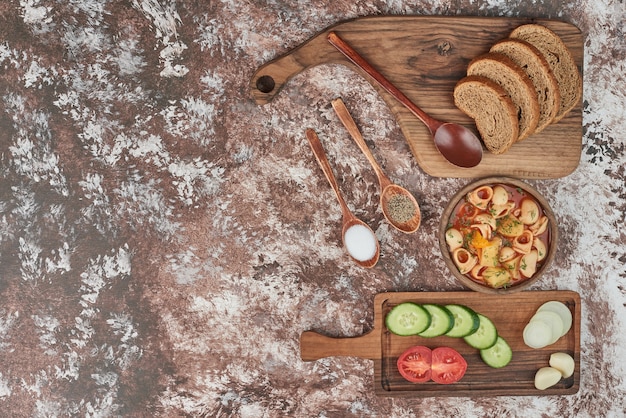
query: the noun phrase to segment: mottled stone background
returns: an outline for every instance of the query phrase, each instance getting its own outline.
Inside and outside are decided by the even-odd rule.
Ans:
[[[444,1],[359,1],[7,0],[0,3],[0,412],[1,417],[184,417],[499,416],[624,416],[626,408],[626,271],[625,189],[626,79],[625,4],[623,0],[527,1],[478,0]],[[319,66],[295,77],[270,105],[258,106],[249,98],[248,83],[257,67],[299,45],[321,29],[344,19],[383,14],[549,17],[577,24],[585,38],[583,121],[583,150],[579,168],[563,180],[528,181],[546,195],[558,217],[562,244],[549,274],[534,289],[569,289],[582,293],[581,389],[576,395],[551,397],[387,399],[374,396],[372,361],[355,358],[330,358],[305,364],[299,357],[299,334],[313,327],[336,336],[360,335],[372,328],[374,294],[389,290],[461,290],[460,286],[445,269],[436,244],[436,228],[448,197],[468,180],[432,178],[418,168],[397,125],[373,88],[345,66]],[[378,209],[378,183],[363,156],[335,120],[329,100],[342,95],[390,176],[412,190],[422,204],[423,224],[417,234],[405,236],[389,228]],[[308,126],[319,131],[349,206],[375,229],[383,254],[376,268],[366,271],[355,266],[344,253],[340,240],[340,211],[303,135]]]

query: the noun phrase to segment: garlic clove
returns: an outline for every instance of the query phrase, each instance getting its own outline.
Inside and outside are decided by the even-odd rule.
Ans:
[[[552,367],[542,367],[536,372],[534,381],[535,387],[539,390],[544,390],[557,384],[561,379],[562,375],[560,371]]]
[[[573,375],[575,368],[575,363],[573,358],[569,354],[561,352],[551,354],[549,362],[550,366],[560,371],[563,378],[567,378]]]

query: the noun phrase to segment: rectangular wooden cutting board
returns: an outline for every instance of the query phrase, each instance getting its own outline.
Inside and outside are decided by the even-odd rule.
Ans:
[[[419,166],[428,174],[438,177],[483,177],[493,175],[505,175],[521,178],[559,178],[570,174],[578,166],[582,148],[582,111],[580,102],[562,121],[515,145],[504,155],[493,155],[486,150],[481,164],[472,168],[459,168],[449,163],[438,153],[425,126],[414,116],[366,75],[356,68],[326,40],[326,36],[331,30],[336,32],[415,103],[432,116],[439,119],[463,124],[476,131],[473,121],[454,106],[452,94],[454,86],[465,74],[470,60],[487,51],[497,41],[506,37],[515,27],[528,23],[538,23],[555,31],[568,46],[581,72],[583,68],[583,38],[580,30],[573,25],[562,21],[545,19],[430,16],[378,16],[357,19],[339,23],[324,30],[293,50],[260,67],[254,74],[250,82],[250,94],[258,104],[266,104],[283,88],[298,88],[288,83],[293,76],[311,67],[323,64],[340,63],[354,69],[368,79],[388,105],[399,125]],[[338,120],[337,135],[345,135]]]
[[[508,396],[531,395],[535,396],[572,394],[578,392],[580,381],[580,325],[581,305],[579,293],[571,291],[527,291],[504,296],[470,292],[393,292],[377,294],[374,299],[374,326],[370,332],[362,336],[342,338],[334,338],[312,331],[304,331],[301,336],[301,355],[303,360],[310,361],[332,356],[354,356],[374,360],[374,390],[377,395],[393,397]],[[490,368],[481,360],[479,351],[466,344],[463,339],[446,337],[425,338],[417,336],[402,337],[389,333],[384,324],[384,318],[393,306],[408,301],[418,303],[463,304],[488,317],[494,322],[499,333],[511,346],[514,358],[506,367],[499,369]],[[425,345],[432,349],[441,346],[453,347],[468,361],[467,373],[458,383],[442,385],[433,382],[414,384],[403,379],[397,370],[396,360],[403,351],[414,345]],[[532,349],[523,342],[523,329],[539,307],[548,300],[556,300],[565,303],[572,313],[573,321],[571,330],[553,345],[540,349]],[[541,392],[534,387],[534,375],[538,369],[548,365],[550,354],[563,351],[574,358],[576,367],[573,376],[562,380],[556,385]]]

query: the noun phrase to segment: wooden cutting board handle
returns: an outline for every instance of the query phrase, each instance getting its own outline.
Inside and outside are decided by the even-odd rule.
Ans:
[[[313,331],[306,331],[302,333],[300,339],[301,357],[303,361],[314,361],[325,357],[338,356],[347,356],[358,357],[368,359],[380,359],[381,355],[381,337],[380,333],[373,330],[368,333],[361,336],[336,338],[323,335]]]
[[[252,97],[258,105],[265,104],[271,101],[280,91],[289,79],[307,69],[324,63],[335,62],[348,62],[341,53],[328,43],[326,34],[332,30],[336,25],[319,33],[309,40],[293,50],[269,62],[258,69],[253,76],[249,86]]]

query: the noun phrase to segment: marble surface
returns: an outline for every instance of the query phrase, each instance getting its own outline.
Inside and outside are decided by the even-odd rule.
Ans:
[[[88,417],[194,417],[499,416],[625,416],[626,272],[625,192],[626,76],[625,3],[621,0],[556,2],[456,1],[188,1],[14,0],[0,3],[0,400],[0,415],[15,417],[83,416]],[[385,291],[447,291],[463,289],[446,270],[436,244],[436,229],[447,198],[469,180],[430,177],[418,168],[395,121],[376,92],[346,66],[323,65],[299,75],[270,103],[260,107],[251,100],[247,84],[257,67],[301,44],[319,30],[344,19],[385,14],[549,17],[574,23],[584,34],[583,149],[578,169],[566,178],[528,181],[548,198],[558,218],[562,244],[548,274],[533,289],[570,289],[582,297],[581,383],[576,395],[537,397],[388,399],[374,395],[372,361],[353,357],[333,357],[309,363],[300,360],[299,334],[313,327],[335,336],[361,335],[373,327],[373,295]],[[408,186],[422,204],[423,224],[415,235],[401,235],[386,224],[378,207],[378,183],[366,161],[334,118],[329,100],[342,95],[391,179]],[[341,213],[304,137],[305,127],[315,128],[325,142],[331,162],[350,207],[373,227],[381,243],[382,257],[375,269],[363,270],[349,260],[340,243]]]

